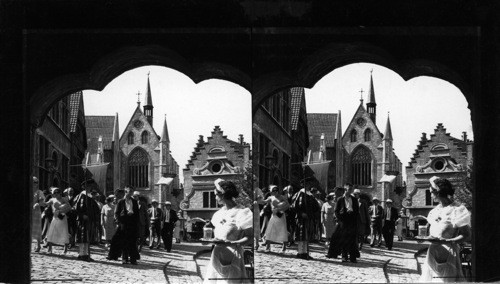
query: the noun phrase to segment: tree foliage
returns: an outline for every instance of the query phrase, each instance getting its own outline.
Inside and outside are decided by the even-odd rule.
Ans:
[[[472,197],[474,190],[472,181],[473,165],[472,161],[466,168],[465,174],[460,175],[459,179],[459,186],[455,190],[454,199],[463,205],[470,210],[472,209]]]

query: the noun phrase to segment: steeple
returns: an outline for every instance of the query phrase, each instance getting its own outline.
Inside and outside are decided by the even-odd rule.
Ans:
[[[166,119],[166,114],[165,116],[163,128],[162,134],[160,142],[165,142],[169,143],[170,142],[169,139],[167,124]]]
[[[368,97],[368,100],[366,105],[367,107],[367,111],[370,116],[370,117],[375,124],[376,124],[376,107],[375,94],[373,82],[373,75],[372,77],[373,68],[370,72],[370,84],[367,97]]]
[[[116,113],[115,116],[113,130],[113,136],[112,140],[113,150],[113,188],[116,188],[121,187],[120,170],[121,164],[119,138],[119,130],[118,117],[118,113]]]
[[[146,117],[150,125],[152,126],[153,114],[153,107],[151,91],[149,76],[149,72],[148,71],[147,86],[146,91],[144,99],[143,110],[144,108],[144,114]]]
[[[387,119],[386,127],[384,135],[383,140],[388,140],[392,141],[393,140],[391,126],[390,124],[389,113]]]
[[[343,162],[344,160],[342,142],[342,133],[341,116],[341,112],[339,109],[337,117],[335,141],[335,152],[336,166],[335,170],[336,172],[336,176],[335,185],[338,186],[343,186],[344,182]]]

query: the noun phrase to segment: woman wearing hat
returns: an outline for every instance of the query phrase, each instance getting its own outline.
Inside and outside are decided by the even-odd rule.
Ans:
[[[251,210],[236,203],[235,199],[240,193],[233,182],[217,179],[215,182],[215,193],[217,202],[223,206],[212,217],[211,222],[214,227],[214,238],[219,240],[214,246],[210,261],[207,267],[204,279],[204,283],[240,283],[251,282],[246,272],[243,256],[244,251],[242,245],[252,241],[253,233],[253,215]]]
[[[334,212],[335,208],[335,203],[336,201],[334,192],[331,193],[327,195],[327,202],[324,203],[321,210],[321,224],[322,224],[325,235],[326,242],[324,244],[329,247],[330,239],[335,229],[336,225],[336,221]]]
[[[47,203],[47,205],[52,207],[52,211],[54,212],[54,217],[50,225],[47,233],[48,253],[52,253],[52,244],[60,245],[64,247],[64,253],[67,253],[67,248],[69,244],[69,237],[68,224],[66,214],[71,208],[67,199],[62,196],[62,190],[56,187],[51,188],[52,197]]]
[[[286,249],[286,244],[288,241],[288,235],[286,219],[284,212],[289,208],[289,204],[286,197],[282,193],[276,185],[271,188],[271,195],[264,201],[271,205],[272,215],[270,219],[265,233],[266,247],[266,251],[270,252],[270,243],[282,243],[282,248],[281,253],[284,253]]]
[[[107,243],[105,247],[109,247],[111,243],[111,240],[116,231],[116,226],[114,220],[114,216],[115,204],[113,203],[114,199],[114,195],[109,195],[106,199],[106,204],[102,206],[101,213],[101,221],[103,232],[103,234]]]
[[[435,177],[430,178],[430,188],[433,199],[439,202],[437,206],[429,212],[427,219],[430,226],[429,229],[431,245],[429,247],[425,262],[422,268],[421,282],[433,282],[437,281],[444,282],[458,282],[465,281],[462,269],[459,250],[459,244],[470,239],[471,233],[471,216],[466,207],[458,203],[453,200],[454,190],[450,182],[446,179]]]

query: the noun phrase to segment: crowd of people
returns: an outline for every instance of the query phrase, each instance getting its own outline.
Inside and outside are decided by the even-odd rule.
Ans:
[[[145,198],[131,186],[127,186],[123,189],[117,189],[114,194],[105,197],[105,204],[101,203],[98,192],[92,189],[94,185],[91,180],[82,183],[81,193],[75,195],[74,188],[67,188],[63,190],[57,187],[52,187],[45,193],[39,189],[38,178],[32,177],[33,194],[32,227],[32,237],[37,244],[34,252],[40,252],[42,247],[47,248],[47,253],[52,254],[54,245],[62,247],[65,255],[69,249],[78,246],[78,260],[92,261],[90,245],[103,245],[109,249],[107,260],[117,260],[121,257],[122,263],[137,264],[143,246],[148,244],[150,249],[161,249],[163,243],[163,247],[168,253],[172,250],[173,237],[178,244],[180,240],[178,225],[179,215],[173,208],[169,201],[164,202],[160,209],[158,201],[153,199],[149,205]]]
[[[401,234],[400,212],[394,207],[391,199],[385,200],[385,206],[381,206],[378,198],[364,194],[347,182],[344,187],[337,187],[327,194],[323,203],[320,192],[314,189],[303,188],[296,192],[289,186],[282,189],[272,184],[266,190],[254,189],[254,212],[235,201],[240,192],[233,182],[219,179],[214,183],[216,200],[222,207],[215,213],[210,221],[214,228],[214,239],[212,253],[204,278],[207,283],[230,279],[244,282],[249,280],[245,267],[243,246],[251,243],[253,239],[257,251],[261,241],[268,253],[273,243],[281,245],[280,253],[284,254],[289,246],[297,245],[297,258],[313,260],[309,252],[309,243],[325,241],[325,255],[328,259],[341,257],[342,261],[356,263],[364,244],[381,247],[383,242],[387,250],[392,250],[395,233]],[[33,196],[32,237],[38,242],[35,252],[39,252],[44,242],[48,253],[52,253],[53,246],[63,246],[63,254],[77,243],[79,250],[78,259],[90,261],[90,243],[104,239],[109,250],[107,260],[117,260],[121,257],[123,263],[137,264],[141,249],[149,236],[149,249],[160,249],[162,240],[165,250],[171,251],[175,225],[178,220],[177,212],[171,208],[170,202],[165,202],[162,209],[154,198],[149,206],[131,186],[116,190],[115,194],[107,197],[104,205],[97,201],[96,195],[84,182],[82,190],[77,196],[70,187],[64,191],[54,186],[46,196],[38,187],[38,179],[33,176]],[[460,244],[471,239],[471,215],[468,209],[453,200],[454,190],[449,180],[434,177],[429,180],[432,198],[439,203],[427,216],[429,237],[424,240],[431,242],[422,270],[421,281],[464,281],[460,257]]]

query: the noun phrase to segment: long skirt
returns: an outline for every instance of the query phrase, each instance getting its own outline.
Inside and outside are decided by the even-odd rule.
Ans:
[[[337,226],[336,221],[334,218],[328,218],[324,221],[323,225],[323,229],[324,237],[329,241],[332,235],[335,230],[336,226]]]
[[[209,264],[207,266],[204,279],[204,283],[252,283],[252,281],[248,278],[245,267],[243,255],[244,252],[242,247],[234,245],[229,246],[225,245],[215,245],[211,257]]]
[[[38,240],[41,238],[42,230],[41,213],[40,208],[34,208],[36,209],[32,209],[32,239],[34,239]]]
[[[114,220],[111,218],[107,218],[109,219],[106,219],[104,224],[103,225],[103,235],[107,241],[111,240],[116,231],[116,225],[114,224]]]
[[[59,217],[54,217],[51,223],[50,224],[47,234],[47,242],[54,244],[62,245],[69,244],[69,235],[67,218],[65,215],[63,219],[57,218]]]
[[[459,244],[438,244],[432,243],[429,247],[427,255],[423,266],[422,267],[422,273],[419,282],[464,282],[465,280],[462,270],[462,267],[459,252]]]
[[[277,243],[281,243],[288,242],[288,233],[287,229],[286,218],[284,214],[282,214],[280,218],[276,214],[272,214],[266,229],[265,236],[266,241],[276,242]]]

